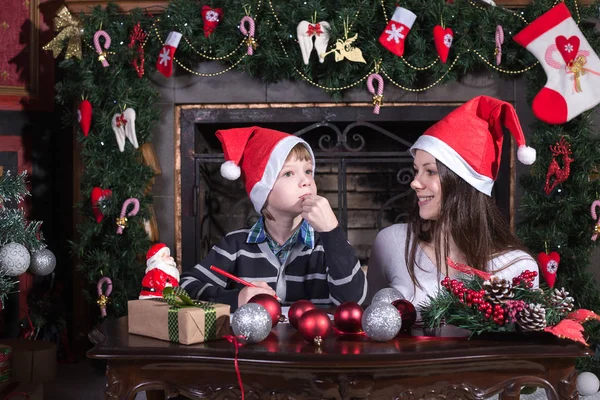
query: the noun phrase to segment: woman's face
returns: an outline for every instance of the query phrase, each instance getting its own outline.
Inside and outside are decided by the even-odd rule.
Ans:
[[[442,195],[440,179],[438,173],[436,160],[430,153],[420,150],[416,150],[413,164],[414,170],[414,178],[411,184],[411,188],[415,191],[418,198],[419,213],[421,218],[425,220],[434,220],[438,219],[441,211],[441,207]]]

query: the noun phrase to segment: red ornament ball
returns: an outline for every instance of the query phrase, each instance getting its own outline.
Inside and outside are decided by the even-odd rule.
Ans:
[[[336,308],[334,316],[335,327],[344,333],[357,333],[361,331],[362,327],[362,323],[361,323],[363,311],[362,307],[358,303],[352,302],[344,302]]]
[[[319,345],[324,338],[328,336],[332,328],[332,324],[328,315],[325,311],[318,309],[313,309],[305,312],[298,321],[298,330],[306,341]]]
[[[288,312],[288,318],[290,323],[294,328],[298,329],[298,322],[302,315],[307,311],[315,309],[316,307],[314,304],[307,300],[298,300],[291,305]]]
[[[282,313],[281,305],[277,299],[274,296],[264,293],[253,296],[247,303],[256,303],[262,305],[266,309],[270,316],[272,320],[272,327],[275,327],[281,319]]]
[[[416,310],[413,304],[407,300],[403,299],[399,299],[391,303],[399,312],[402,319],[402,324],[401,331],[408,331],[416,320],[417,316]]]

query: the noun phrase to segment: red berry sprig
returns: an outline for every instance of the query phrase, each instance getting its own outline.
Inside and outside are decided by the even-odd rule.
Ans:
[[[456,280],[446,277],[441,281],[441,285],[458,298],[459,302],[464,303],[468,306],[473,307],[483,314],[486,319],[492,319],[492,321],[498,325],[503,325],[505,322],[506,313],[502,305],[492,305],[491,303],[484,300],[486,292],[482,290],[477,291],[472,289],[465,288],[464,283]]]
[[[517,286],[523,283],[523,286],[529,289],[533,287],[533,282],[535,278],[538,274],[536,271],[531,271],[527,270],[522,273],[516,277],[513,278],[513,283],[512,281],[513,286]]]

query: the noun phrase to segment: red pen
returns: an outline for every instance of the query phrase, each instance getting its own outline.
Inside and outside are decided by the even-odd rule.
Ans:
[[[212,265],[211,264],[210,269],[211,270],[220,274],[243,285],[250,287],[259,287],[252,283],[244,280],[221,269]],[[276,300],[280,300],[278,296],[275,295]]]

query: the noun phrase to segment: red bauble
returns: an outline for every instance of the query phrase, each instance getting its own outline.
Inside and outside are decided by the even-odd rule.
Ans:
[[[324,311],[319,309],[307,310],[298,321],[298,330],[300,333],[308,342],[320,345],[322,340],[330,334],[332,328],[332,324],[328,314]]]
[[[290,308],[288,312],[288,318],[290,323],[294,328],[298,329],[298,322],[302,315],[307,311],[315,309],[316,307],[314,304],[307,300],[299,300],[294,302]]]
[[[276,326],[278,322],[280,322],[282,312],[281,305],[275,298],[274,296],[264,293],[253,296],[247,303],[256,303],[262,305],[267,311],[271,317],[272,321],[272,327]]]
[[[112,195],[112,189],[103,189],[99,187],[94,187],[91,193],[91,198],[92,210],[94,214],[97,223],[101,223],[104,217],[102,209],[100,205],[100,202],[108,200]]]
[[[402,331],[408,331],[416,320],[417,315],[416,310],[413,304],[407,300],[403,299],[400,299],[393,302],[392,301],[392,305],[396,307],[399,312],[402,319],[402,323],[401,328]]]
[[[346,302],[341,304],[336,308],[334,316],[335,327],[344,333],[357,333],[361,331],[362,327],[362,323],[361,323],[363,311],[362,307],[358,304],[354,302]]]

